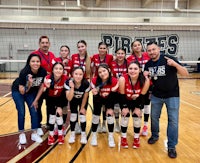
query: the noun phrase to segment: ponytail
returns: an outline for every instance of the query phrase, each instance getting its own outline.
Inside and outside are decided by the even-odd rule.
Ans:
[[[91,67],[90,64],[91,66],[91,61],[89,56],[87,52],[86,54],[85,65],[86,63],[85,68],[86,78],[90,78],[91,71]]]

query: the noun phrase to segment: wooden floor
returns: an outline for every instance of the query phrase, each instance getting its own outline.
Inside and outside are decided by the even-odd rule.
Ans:
[[[90,141],[91,137],[90,133],[92,112],[91,111],[92,106],[88,108],[87,117],[87,126],[88,142],[84,147],[80,143],[80,135],[77,135],[75,144],[71,145],[68,142],[70,130],[65,137],[65,144],[61,145],[56,144],[50,148],[47,144],[47,138],[48,132],[43,138],[45,141],[40,145],[34,145],[35,143],[25,149],[18,152],[19,158],[16,155],[15,159],[9,158],[10,162],[16,162],[23,157],[27,160],[34,156],[33,148],[41,148],[40,156],[32,161],[45,163],[52,162],[63,163],[67,162],[88,163],[95,163],[120,162],[124,163],[129,162],[154,162],[159,163],[163,162],[188,163],[196,163],[200,162],[200,74],[190,74],[189,78],[180,78],[181,96],[179,134],[179,141],[177,148],[178,157],[175,159],[171,159],[167,156],[166,143],[166,133],[167,119],[165,106],[163,109],[160,121],[160,139],[156,144],[152,145],[146,144],[150,134],[146,137],[141,137],[141,147],[138,149],[132,149],[133,131],[132,119],[129,123],[128,136],[129,149],[119,149],[117,145],[119,141],[120,134],[116,133],[114,134],[115,138],[116,146],[115,148],[109,148],[107,141],[107,134],[98,134],[98,146],[94,147],[90,145]],[[12,99],[9,95],[5,97],[1,94],[0,101],[0,138],[7,136],[4,134],[12,135],[17,133],[17,112]],[[30,117],[28,112],[26,112],[26,123],[25,125],[26,129],[30,129]],[[17,144],[13,143],[9,148],[19,150]],[[0,162],[3,162],[5,156],[0,151]],[[0,80],[0,83],[4,85],[10,83],[6,80]],[[1,151],[4,149],[1,147],[7,143],[0,141]],[[9,93],[9,90],[3,90],[5,94]],[[29,161],[18,161],[21,162],[31,162]]]

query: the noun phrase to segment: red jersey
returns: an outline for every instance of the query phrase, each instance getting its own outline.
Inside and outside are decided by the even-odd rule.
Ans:
[[[128,67],[126,59],[122,65],[118,65],[117,61],[115,60],[116,61],[112,61],[111,65],[110,69],[111,67],[111,71],[114,77],[118,78],[124,74],[128,73],[127,72],[127,68],[128,70],[127,66]]]
[[[85,59],[80,59],[80,55],[78,54],[74,54],[71,56],[72,66],[73,67],[72,70],[75,66],[76,67],[80,66],[83,67],[84,71],[85,70],[86,62],[85,64]]]
[[[105,83],[106,84],[102,84],[101,88],[99,89],[99,93],[102,98],[107,98],[110,93],[113,92],[117,92],[119,85],[117,78],[113,77],[112,76],[111,83],[110,85],[109,85]],[[94,88],[99,86],[95,86],[96,84],[97,77],[94,77],[91,82],[91,87]]]
[[[142,87],[141,89],[140,84],[138,80],[137,83],[133,85],[132,84],[129,78],[129,75],[128,74],[124,74],[125,82],[125,90],[126,98],[130,100],[133,100],[132,96],[135,94],[140,95],[142,90]]]
[[[134,54],[129,56],[127,59],[128,63],[132,62],[133,61],[138,61],[140,64],[141,69],[142,67],[142,71],[144,71],[144,67],[146,63],[150,60],[150,58],[147,52],[143,52],[142,55],[143,56],[139,58],[135,55]]]
[[[111,54],[106,54],[104,60],[100,60],[99,54],[94,54],[91,58],[91,65],[95,70],[95,76],[99,75],[98,74],[97,70],[99,66],[100,63],[107,63],[109,67],[111,67],[111,63],[113,60],[113,55]]]
[[[59,57],[54,59],[56,61],[54,62],[59,62],[63,63],[63,66],[64,64],[64,75],[65,73],[68,77],[70,73],[71,73],[72,67],[72,62],[69,58],[67,61],[67,63],[64,63],[63,62],[63,58],[62,57]]]
[[[35,51],[30,54],[38,54],[41,58],[41,67],[43,67],[47,72],[47,74],[51,74],[52,70],[53,64],[52,60],[56,57],[55,56],[52,52],[49,51],[47,56],[45,53],[44,53],[39,49]]]
[[[64,84],[67,79],[68,79],[67,75],[64,74],[62,75],[60,80],[56,82],[55,80],[54,83],[54,88],[48,88],[48,96],[53,97],[59,97],[64,89]],[[45,80],[51,79],[51,75],[47,75],[45,78]]]

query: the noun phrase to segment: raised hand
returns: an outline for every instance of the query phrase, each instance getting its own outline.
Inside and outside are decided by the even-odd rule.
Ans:
[[[74,86],[75,86],[72,78],[71,80],[70,78],[69,83],[70,88],[74,88]]]
[[[52,79],[46,79],[45,77],[44,83],[46,87],[46,88],[50,88],[51,80]]]
[[[96,88],[94,88],[91,90],[93,95],[97,95],[99,91],[99,89],[95,87]]]

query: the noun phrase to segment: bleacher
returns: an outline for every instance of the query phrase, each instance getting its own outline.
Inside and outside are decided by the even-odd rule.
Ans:
[[[188,71],[188,72],[193,73],[193,72],[197,72],[197,65],[193,64],[187,64],[183,66],[186,67]]]
[[[197,64],[199,63],[200,65],[200,62],[198,61],[179,61],[181,62],[183,66],[187,68],[188,72],[193,73],[194,72],[198,72],[198,68]]]

